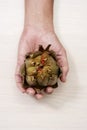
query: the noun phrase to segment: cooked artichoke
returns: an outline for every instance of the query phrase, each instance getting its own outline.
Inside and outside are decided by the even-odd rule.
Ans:
[[[25,56],[25,60],[23,65],[22,65],[20,69],[20,73],[23,79],[23,86],[25,89],[29,87],[33,87],[36,91],[39,90],[45,89],[48,86],[50,86],[54,88],[58,87],[58,77],[60,76],[61,72],[59,65],[57,64],[56,55],[54,51],[53,50],[49,50],[49,49],[51,45],[48,45],[46,49],[43,48],[41,44],[39,47],[39,50],[33,53],[30,53]]]

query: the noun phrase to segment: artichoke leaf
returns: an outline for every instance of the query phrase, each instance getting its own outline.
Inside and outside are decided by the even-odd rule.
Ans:
[[[21,65],[20,70],[20,74],[21,76],[25,76],[25,63]]]

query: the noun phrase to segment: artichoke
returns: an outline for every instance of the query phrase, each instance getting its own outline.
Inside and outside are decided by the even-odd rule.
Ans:
[[[53,50],[49,50],[49,49],[51,45],[48,45],[45,50],[41,44],[39,47],[39,50],[33,53],[34,52],[26,54],[24,63],[21,67],[20,69],[20,73],[22,77],[23,81],[23,87],[26,89],[30,87],[34,88],[36,91],[36,92],[46,88],[48,86],[50,86],[54,88],[58,87],[58,78],[61,74],[61,71],[59,65],[57,63],[56,55],[54,51]]]

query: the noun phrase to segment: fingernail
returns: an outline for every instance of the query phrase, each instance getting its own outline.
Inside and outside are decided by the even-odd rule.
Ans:
[[[35,90],[34,92],[33,88],[29,88],[28,90],[27,88],[27,92],[26,90],[27,94],[28,94],[32,96],[35,94]]]
[[[66,82],[66,78],[62,77],[60,77],[60,78],[62,82]]]
[[[35,97],[37,99],[42,99],[43,97],[43,95],[41,94],[36,94]]]
[[[51,94],[53,92],[53,88],[51,87],[47,87],[46,92],[47,94]]]
[[[63,81],[65,82],[66,80],[67,79],[63,77]]]

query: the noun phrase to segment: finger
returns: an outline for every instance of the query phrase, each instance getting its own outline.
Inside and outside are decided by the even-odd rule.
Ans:
[[[35,98],[37,99],[41,99],[43,96],[43,94],[41,90],[40,89],[36,89],[35,87],[34,91],[35,89]]]
[[[15,78],[17,86],[23,94],[24,92],[25,94],[25,90],[22,85],[22,79],[20,75],[16,74],[15,73]]]
[[[64,82],[66,81],[66,77],[69,70],[68,63],[66,55],[62,55],[64,56],[59,56],[58,59],[58,63],[61,69],[62,73],[61,77],[60,78],[61,81]]]
[[[18,55],[17,64],[18,67],[21,67],[22,64],[24,63],[24,60],[25,60],[25,55],[22,55],[20,54],[20,55]],[[19,68],[18,68],[19,69]],[[19,70],[18,71],[19,71]]]
[[[22,83],[18,82],[16,82],[17,86],[22,93],[25,93],[25,89],[22,87]]]
[[[45,92],[48,94],[50,94],[55,90],[51,87],[47,87],[45,90]]]
[[[60,78],[60,79],[62,82],[66,82],[67,69],[68,68],[62,67],[61,70],[62,70],[62,74]]]
[[[29,87],[26,91],[26,93],[32,96],[35,95],[35,90],[34,89],[30,87],[30,89]]]
[[[62,74],[60,78],[62,82],[65,82],[66,81],[66,77],[69,69],[67,60],[66,59],[62,61],[61,64],[61,68],[60,66],[62,73]]]
[[[35,93],[35,98],[38,99],[42,99],[43,98],[43,94],[41,93],[37,93],[36,95]]]
[[[21,83],[22,81],[22,77],[20,75],[16,74],[15,77],[15,79],[17,83]]]
[[[25,92],[25,90],[22,85],[23,81],[23,80],[20,74],[20,68],[22,64],[22,62],[19,62],[24,60],[22,57],[17,63],[16,71],[15,74],[15,78],[17,86],[21,91],[21,92]]]

